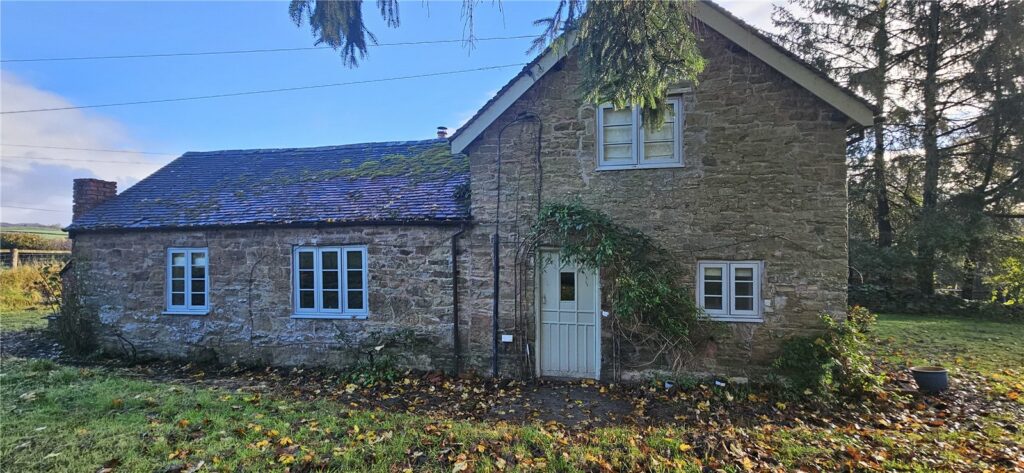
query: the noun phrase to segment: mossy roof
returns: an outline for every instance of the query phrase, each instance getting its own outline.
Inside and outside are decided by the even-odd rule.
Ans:
[[[468,161],[464,155],[451,155],[447,140],[433,140],[369,143],[307,148],[237,150],[186,153],[129,189],[78,218],[67,228],[72,231],[111,229],[183,228],[221,226],[353,223],[449,222],[465,220],[470,218],[466,192],[469,182]]]

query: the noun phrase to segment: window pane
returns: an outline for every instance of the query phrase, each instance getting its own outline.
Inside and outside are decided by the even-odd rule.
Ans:
[[[629,107],[621,110],[616,110],[612,108],[605,108],[601,110],[604,113],[603,120],[604,125],[619,125],[632,124],[632,111]]]
[[[364,274],[360,271],[348,271],[347,276],[347,289],[363,289],[362,280]]]
[[[346,255],[346,259],[347,269],[351,270],[358,269],[362,269],[362,256],[363,256],[361,251],[349,251]]]
[[[314,269],[314,253],[310,251],[301,251],[298,253],[299,265],[299,269]]]
[[[321,268],[325,270],[334,269],[338,269],[338,251],[326,251],[322,253]]]
[[[171,305],[177,306],[181,306],[185,305],[185,297],[184,293],[172,293],[171,298]]]
[[[735,268],[735,276],[736,280],[741,281],[753,281],[753,269],[748,267],[742,267],[740,268]]]
[[[716,280],[721,281],[722,277],[723,269],[720,267],[705,267],[704,270],[704,276],[706,280]]]
[[[363,291],[348,291],[347,296],[347,301],[348,309],[353,310],[364,310],[363,297]]]
[[[323,309],[340,309],[340,304],[339,300],[340,298],[340,293],[337,291],[324,291],[322,294],[322,299]]]
[[[560,301],[567,302],[573,302],[576,300],[575,293],[575,272],[560,272]]]
[[[735,292],[736,296],[753,296],[753,284],[750,282],[737,282],[735,285]]]
[[[314,291],[310,290],[301,290],[299,296],[299,307],[305,309],[310,309],[315,308],[315,295]]]
[[[199,293],[193,293],[191,297],[191,305],[196,306],[205,306],[205,294]]]
[[[186,260],[185,253],[172,253],[172,266],[185,266]]]
[[[185,281],[182,279],[173,279],[171,283],[171,292],[185,292]]]
[[[206,269],[204,266],[192,266],[191,271],[191,277],[194,279],[205,279]]]
[[[632,144],[614,144],[610,145],[604,145],[604,161],[620,161],[631,162],[633,161],[632,152]]]
[[[205,292],[205,280],[199,279],[193,279],[191,283],[191,291],[194,293],[200,293]]]
[[[720,296],[705,296],[704,301],[704,308],[708,310],[721,310],[723,298]]]
[[[753,298],[747,297],[736,297],[734,301],[734,309],[741,311],[749,311],[753,310]]]
[[[674,140],[674,122],[666,121],[664,125],[657,130],[653,130],[646,127],[644,129],[644,141],[670,141]]]
[[[182,266],[173,266],[171,269],[171,277],[174,278],[184,278],[185,276],[185,268]]]
[[[722,295],[723,283],[719,281],[710,281],[706,280],[704,287],[704,294],[709,295],[715,295],[720,296]]]
[[[632,143],[632,126],[606,126],[604,129],[604,143],[608,144],[623,143]]]
[[[666,142],[660,142],[644,143],[644,161],[660,161],[673,160],[675,159],[673,142],[668,141]]]
[[[314,285],[315,273],[312,271],[299,271],[299,289],[313,289]]]
[[[207,260],[205,252],[192,252],[191,255],[191,264],[194,266],[206,266]]]
[[[322,274],[322,289],[339,289],[339,273],[335,270],[330,271],[324,271]]]

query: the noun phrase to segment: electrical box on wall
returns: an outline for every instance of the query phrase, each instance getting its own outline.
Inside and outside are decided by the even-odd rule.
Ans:
[[[501,337],[501,342],[506,343],[511,343],[513,340],[513,335],[509,334],[502,334]]]

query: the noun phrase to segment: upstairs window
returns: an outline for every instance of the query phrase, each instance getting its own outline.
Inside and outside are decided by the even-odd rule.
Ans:
[[[167,312],[188,314],[192,313],[203,314],[207,312],[209,307],[208,284],[209,280],[208,271],[208,250],[204,248],[170,248],[167,252],[167,272],[166,305]]]
[[[344,247],[297,247],[294,251],[293,260],[295,316],[303,317],[346,318],[364,316],[368,315],[367,266],[367,254],[366,247],[358,246]]]
[[[598,117],[598,170],[670,167],[683,166],[682,127],[682,100],[678,97],[670,97],[663,105],[667,107],[665,123],[662,127],[655,129],[643,126],[640,108],[635,106],[627,109],[616,109],[610,105],[599,106]]]
[[[761,321],[760,300],[761,276],[761,263],[756,261],[729,262],[725,261],[708,261],[698,263],[698,303],[710,319],[735,322],[752,321]]]

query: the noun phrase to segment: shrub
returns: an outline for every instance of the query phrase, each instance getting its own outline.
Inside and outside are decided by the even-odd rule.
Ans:
[[[871,331],[876,318],[874,314],[862,307],[852,307],[844,319],[837,320],[825,313],[821,318],[825,326],[825,332],[819,337],[799,337],[791,339],[783,345],[781,355],[773,363],[773,371],[789,394],[799,396],[812,396],[828,399],[839,397],[858,397],[879,390],[884,376],[874,372],[873,360],[866,350],[867,339],[866,334]]]
[[[97,316],[94,310],[85,303],[84,296],[84,282],[79,271],[75,270],[63,276],[58,272],[49,272],[45,274],[42,284],[44,296],[53,307],[56,314],[54,325],[56,338],[66,351],[77,356],[92,354],[98,347],[98,340],[96,332]]]

